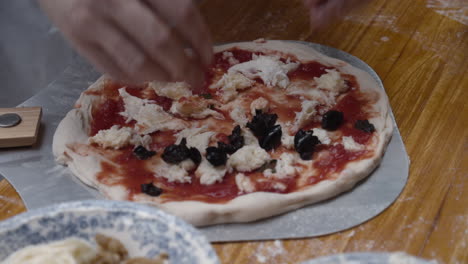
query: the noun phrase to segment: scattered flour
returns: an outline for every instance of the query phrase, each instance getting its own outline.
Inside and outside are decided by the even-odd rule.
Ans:
[[[283,255],[286,253],[286,252],[281,241],[279,240],[275,240],[271,246],[269,242],[263,242],[258,246],[257,251],[255,254],[256,260],[260,263],[276,263],[272,260],[278,256]]]
[[[379,39],[383,42],[387,42],[391,39],[389,38],[390,37],[384,36]]]
[[[426,7],[432,9],[437,13],[459,22],[465,25],[468,25],[468,5],[466,0],[427,0]]]
[[[17,199],[12,198],[7,196],[1,195],[0,196],[0,205],[4,204],[4,202],[6,203],[17,204],[15,205],[20,205],[23,203]]]

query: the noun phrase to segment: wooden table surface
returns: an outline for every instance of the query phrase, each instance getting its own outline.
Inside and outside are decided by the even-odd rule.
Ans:
[[[200,6],[212,31],[215,42],[250,40],[259,38],[304,40],[328,45],[348,52],[364,60],[377,71],[384,83],[401,133],[411,160],[409,180],[402,194],[391,207],[375,218],[359,226],[340,233],[314,238],[259,242],[219,243],[213,245],[223,263],[295,263],[320,256],[344,252],[367,251],[400,251],[445,263],[468,263],[468,103],[468,3],[464,0],[375,0],[363,9],[354,11],[320,32],[312,33],[309,29],[307,13],[299,0],[207,0]],[[26,210],[23,203],[12,187],[4,179],[0,184],[0,218],[5,219]]]

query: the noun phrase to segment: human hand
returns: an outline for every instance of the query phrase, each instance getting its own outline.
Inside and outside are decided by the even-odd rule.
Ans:
[[[353,8],[358,7],[370,1],[371,0],[304,0],[304,4],[309,10],[309,15],[311,23],[311,26],[315,29],[322,27],[327,24],[331,22],[332,20],[342,16],[348,11]]]
[[[212,46],[209,31],[196,7],[191,0],[98,0],[39,0],[41,7],[80,53],[95,65],[97,69],[118,80],[131,83],[138,83],[155,80],[164,81],[186,81],[194,87],[200,84],[203,80],[203,67],[211,64],[212,54]],[[191,48],[191,52],[187,52],[186,47]]]

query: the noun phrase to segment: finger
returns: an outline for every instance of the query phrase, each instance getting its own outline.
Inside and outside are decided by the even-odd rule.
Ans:
[[[111,56],[96,43],[95,39],[88,33],[91,31],[83,31],[82,28],[88,28],[98,25],[100,22],[94,15],[83,9],[77,9],[69,19],[71,26],[68,30],[64,30],[63,33],[70,41],[71,45],[77,50],[77,52],[87,59],[99,72],[110,75],[113,79],[129,81],[131,78],[122,70]]]
[[[311,20],[312,25],[317,28],[323,27],[342,14],[342,10],[343,4],[342,0],[318,0],[313,2],[313,7],[311,7],[309,12]]]
[[[123,82],[129,82],[131,83],[136,81],[132,77],[127,75],[114,61],[111,56],[110,56],[103,50],[99,46],[90,44],[85,44],[82,46],[87,46],[82,49],[78,48],[79,52],[94,65],[99,72],[109,75],[112,79]]]
[[[106,21],[102,21],[93,25],[92,33],[87,34],[88,41],[96,45],[110,57],[112,58],[117,67],[121,69],[130,80],[135,83],[155,80],[166,81],[170,79],[165,70],[160,66],[147,58],[146,54],[129,40],[126,35],[113,25]]]
[[[107,14],[106,17],[108,17],[131,38],[140,49],[154,61],[164,68],[169,75],[170,80],[177,81],[187,80],[190,84],[195,84],[200,77],[196,75],[202,76],[201,65],[197,65],[194,60],[190,59],[184,51],[183,43],[172,30],[147,7],[139,1],[122,1],[123,5],[112,10],[112,14]]]
[[[211,36],[209,30],[204,21],[197,7],[193,4],[192,0],[177,0],[175,5],[173,1],[147,0],[146,1],[149,5],[153,7],[155,11],[163,17],[165,21],[171,25],[191,47],[196,55],[200,58],[201,62],[206,66],[211,64],[213,54]]]

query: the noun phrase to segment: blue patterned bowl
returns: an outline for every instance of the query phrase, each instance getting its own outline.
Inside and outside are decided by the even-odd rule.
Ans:
[[[0,223],[0,260],[4,259],[13,252],[30,245],[55,241],[71,237],[79,237],[94,243],[94,234],[101,233],[119,239],[128,249],[130,256],[139,256],[154,257],[163,252],[168,253],[170,257],[170,262],[179,264],[186,263],[194,264],[198,263],[209,264],[219,262],[214,250],[202,234],[189,224],[156,208],[135,203],[99,200],[100,201],[84,201],[64,203],[34,210],[27,212]]]

